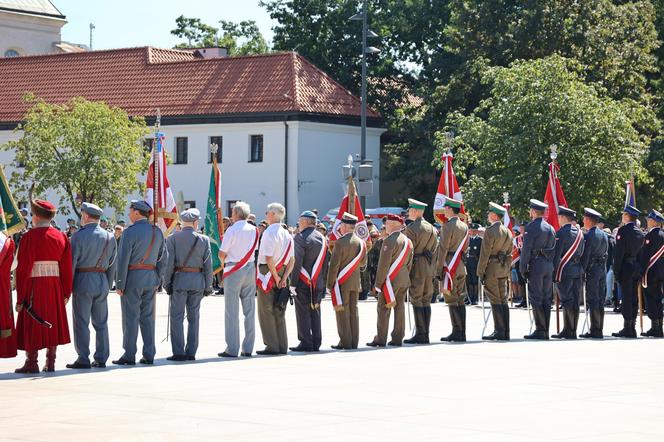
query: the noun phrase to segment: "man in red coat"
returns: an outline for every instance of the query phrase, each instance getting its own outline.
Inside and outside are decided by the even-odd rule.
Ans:
[[[13,240],[0,231],[0,358],[11,358],[17,356],[16,339],[16,334],[14,326],[14,322],[12,306],[12,291],[10,277],[11,267],[15,248]]]
[[[18,373],[39,373],[37,362],[38,350],[46,348],[46,364],[43,370],[49,372],[54,371],[57,345],[68,344],[70,340],[67,317],[65,308],[72,291],[72,256],[69,241],[65,234],[51,227],[50,222],[56,214],[56,207],[48,201],[36,200],[31,202],[33,228],[22,237],[18,253],[18,265],[16,271],[17,304],[15,309],[18,313],[17,326],[17,348],[26,351],[26,363],[14,372]]]

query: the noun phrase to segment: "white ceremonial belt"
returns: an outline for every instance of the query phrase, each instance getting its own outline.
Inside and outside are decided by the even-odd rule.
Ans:
[[[59,265],[58,261],[38,261],[34,262],[30,277],[59,277]]]

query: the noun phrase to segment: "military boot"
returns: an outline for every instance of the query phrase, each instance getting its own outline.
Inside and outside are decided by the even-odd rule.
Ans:
[[[492,304],[491,306],[492,314],[494,322],[494,332],[487,336],[482,337],[483,340],[504,340],[505,331],[505,327],[503,315],[502,304]]]
[[[423,323],[424,331],[422,335],[422,342],[420,343],[426,344],[430,344],[430,333],[431,313],[431,309],[430,305],[425,307],[422,307],[423,311]]]
[[[22,374],[39,373],[39,368],[37,359],[38,355],[38,351],[26,351],[26,360],[23,366],[15,370],[15,373]]]
[[[616,337],[625,338],[637,338],[636,330],[635,325],[636,327],[636,320],[624,320],[624,325],[623,329],[616,333],[612,333],[612,336]]]
[[[415,328],[415,334],[410,338],[403,341],[404,343],[409,344],[419,344],[424,343],[425,324],[424,317],[424,307],[413,307],[414,312]]]
[[[532,312],[535,324],[535,330],[532,334],[524,336],[524,339],[531,340],[549,340],[548,330],[548,326],[546,317],[550,314],[550,311],[546,311],[546,316],[545,314],[545,309],[540,306],[532,306]]]
[[[451,322],[453,330],[451,334],[446,337],[441,338],[441,341],[446,342],[465,342],[466,339],[465,334],[465,305],[458,306],[454,306],[450,305],[449,308]]]
[[[651,329],[646,332],[642,332],[640,336],[651,337],[663,337],[662,322],[662,320],[651,320],[652,324]]]
[[[588,338],[601,339],[603,338],[601,326],[602,319],[601,314],[603,310],[603,306],[599,308],[595,308],[590,310],[589,315],[590,319],[590,323],[589,332],[579,335],[579,337],[584,338]]]
[[[576,321],[578,321],[578,306],[576,309],[572,306],[569,306],[563,309],[563,316],[564,324],[563,329],[560,333],[552,335],[551,337],[557,339],[576,339]]]

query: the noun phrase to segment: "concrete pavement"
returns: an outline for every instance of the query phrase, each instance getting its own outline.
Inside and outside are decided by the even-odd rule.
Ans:
[[[481,342],[481,308],[468,308],[468,344],[443,344],[437,340],[451,331],[446,305],[433,305],[432,345],[373,350],[363,346],[375,334],[376,302],[360,302],[360,350],[335,352],[328,348],[338,340],[333,311],[328,300],[323,303],[323,351],[316,354],[291,354],[286,356],[221,359],[216,355],[223,350],[223,297],[208,297],[202,302],[201,341],[196,363],[171,363],[164,359],[171,354],[170,343],[159,343],[165,335],[168,297],[160,293],[157,303],[157,358],[154,366],[129,368],[110,366],[104,370],[69,371],[64,365],[75,360],[73,344],[59,348],[55,374],[28,376],[13,375],[13,369],[21,365],[24,357],[0,361],[0,395],[3,405],[0,415],[0,440],[52,441],[57,440],[190,440],[194,439],[318,441],[415,440],[531,441],[538,440],[626,441],[662,440],[661,418],[664,414],[664,340],[628,340],[527,342],[520,339],[528,330],[528,316],[525,310],[510,310],[513,341],[502,343]],[[109,295],[111,360],[122,355],[119,297]],[[290,346],[297,345],[294,309],[289,305],[287,318]],[[622,317],[606,312],[605,334],[621,329]],[[258,324],[256,349],[263,349]]]

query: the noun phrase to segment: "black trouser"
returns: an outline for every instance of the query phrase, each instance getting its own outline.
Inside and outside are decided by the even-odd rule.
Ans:
[[[622,305],[621,312],[624,320],[635,320],[638,312],[638,288],[639,280],[633,278],[632,272],[625,272],[619,280],[622,298]]]
[[[295,296],[295,309],[298,332],[298,338],[302,346],[308,349],[315,350],[319,349],[321,344],[321,324],[320,307],[313,309],[311,308],[312,300],[311,290],[298,287],[296,290],[297,296]],[[320,295],[314,295],[313,304],[320,303]]]
[[[477,303],[479,294],[479,281],[477,275],[477,267],[478,261],[469,258],[466,262],[466,286],[469,299],[471,303]]]
[[[653,275],[649,274],[647,283],[648,287],[643,289],[647,314],[651,320],[662,320],[664,316],[662,301],[664,294],[664,280]]]

